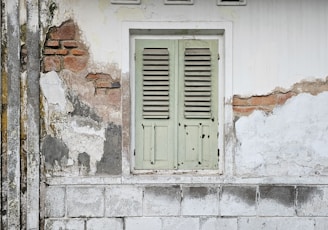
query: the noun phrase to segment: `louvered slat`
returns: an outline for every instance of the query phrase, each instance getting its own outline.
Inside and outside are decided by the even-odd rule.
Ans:
[[[143,71],[142,70],[143,78],[143,118],[148,119],[169,119],[169,54],[167,48],[145,48],[143,51],[143,61],[142,65]]]
[[[211,83],[211,54],[210,49],[206,48],[186,48],[184,56],[184,114],[185,118],[191,118],[195,119],[200,118],[211,118],[211,90],[212,92]]]

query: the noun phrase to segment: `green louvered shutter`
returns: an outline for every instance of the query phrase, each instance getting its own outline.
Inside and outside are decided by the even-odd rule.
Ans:
[[[136,83],[135,118],[136,156],[135,169],[217,169],[218,165],[217,145],[218,131],[217,81],[218,65],[217,61],[218,44],[217,40],[136,40]]]
[[[218,108],[217,101],[218,95],[217,91],[218,53],[218,44],[217,40],[180,40],[179,43],[179,96],[179,114],[178,118],[179,122],[179,139],[178,164],[180,169],[217,169],[218,165],[217,145],[218,133]]]
[[[175,91],[174,93],[175,61],[175,42],[168,40],[136,40],[136,101],[136,151],[136,160],[135,165],[136,169],[174,169],[175,140],[172,134],[174,134],[174,123],[176,123],[174,111]]]

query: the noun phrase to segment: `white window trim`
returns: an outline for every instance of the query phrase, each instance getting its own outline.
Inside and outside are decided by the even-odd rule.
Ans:
[[[246,0],[232,1],[227,1],[217,0],[217,5],[224,6],[245,6],[247,4]]]
[[[226,146],[225,134],[225,130],[229,131],[232,127],[233,121],[232,105],[231,102],[233,93],[232,88],[232,22],[147,22],[123,22],[122,27],[122,77],[126,77],[130,84],[131,111],[130,116],[130,145],[129,152],[123,153],[122,166],[123,164],[123,175],[127,176],[131,174],[142,173],[155,173],[166,174],[191,172],[201,174],[219,174],[232,175],[233,161],[233,157],[232,148]],[[218,148],[220,149],[219,166],[219,170],[202,170],[197,172],[193,170],[133,170],[134,162],[135,136],[135,113],[134,109],[135,103],[134,94],[135,79],[134,72],[134,39],[139,38],[172,38],[172,37],[185,39],[190,38],[207,38],[215,36],[219,39],[219,51],[220,55],[218,81],[219,93],[218,107],[219,113],[219,124],[218,131],[220,136],[218,140]],[[191,30],[198,31],[198,36],[186,35],[164,35],[173,31],[179,32],[179,31]],[[136,31],[159,31],[161,34],[143,34]]]
[[[194,4],[194,0],[186,0],[182,1],[184,0],[176,1],[168,0],[164,0],[164,4],[169,5],[192,5]]]
[[[111,0],[111,3],[114,4],[135,4],[133,5],[137,4],[140,4],[141,2],[141,0]]]

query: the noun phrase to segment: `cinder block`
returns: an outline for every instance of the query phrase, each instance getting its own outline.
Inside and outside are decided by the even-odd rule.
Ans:
[[[142,216],[142,200],[143,192],[142,188],[135,186],[122,186],[113,186],[106,188],[105,196],[106,202],[106,216],[111,217],[111,216],[115,217],[132,216]]]
[[[67,215],[70,217],[104,217],[104,187],[71,187],[67,189]]]
[[[143,212],[144,216],[175,216],[180,214],[180,208],[181,194],[179,186],[173,186],[169,187],[146,187],[144,191]]]
[[[125,219],[125,230],[161,230],[162,228],[162,222],[160,218],[156,217],[129,217]]]
[[[320,217],[318,218],[314,218],[315,224],[315,230],[327,230],[328,228],[328,217]]]
[[[305,187],[299,187],[297,188],[298,192],[297,199],[297,206],[296,211],[298,216],[328,216],[328,188],[326,187],[307,187],[303,186]]]
[[[295,201],[295,188],[292,186],[260,186],[259,191],[260,195],[258,207],[258,215],[263,216],[293,216],[295,213],[295,209],[294,205]]]
[[[251,216],[256,215],[256,187],[248,186],[243,187],[239,186],[226,186],[222,187],[222,193],[220,201],[220,206],[221,216]]]
[[[236,230],[238,229],[237,220],[238,222],[237,218],[202,218],[200,221],[200,230]]]
[[[119,230],[123,230],[123,220],[120,218],[94,218],[87,221],[87,226],[86,230],[103,230],[108,229]]]
[[[45,213],[46,217],[64,217],[65,215],[65,187],[49,186],[51,187],[47,187],[45,197]]]
[[[82,219],[70,219],[66,220],[56,219],[46,219],[45,222],[45,229],[48,230],[64,230],[62,229],[69,230],[83,230],[84,228],[84,220]]]
[[[199,230],[199,218],[193,218],[191,217],[187,218],[169,217],[165,217],[167,218],[162,218],[162,229],[165,230]]]
[[[273,230],[284,230],[288,229],[293,230],[314,230],[314,227],[315,223],[313,219],[307,218],[284,217],[259,218],[256,218],[253,217],[249,218],[240,218],[238,224],[238,230],[253,230],[258,229]]]
[[[182,215],[195,216],[206,215],[219,216],[219,187],[183,187],[182,190],[183,198],[181,204],[181,211]]]

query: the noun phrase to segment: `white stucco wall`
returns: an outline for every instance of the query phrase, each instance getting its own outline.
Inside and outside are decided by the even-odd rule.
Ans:
[[[252,96],[268,94],[278,87],[288,89],[294,84],[304,80],[325,79],[328,74],[328,0],[248,0],[246,6],[217,6],[215,1],[195,1],[194,5],[165,5],[163,0],[142,0],[140,5],[113,4],[108,0],[89,1],[85,0],[56,0],[56,8],[52,22],[49,26],[59,26],[68,19],[73,19],[81,31],[81,36],[88,48],[90,55],[88,72],[109,72],[114,63],[120,68],[124,68],[123,75],[128,77],[129,68],[127,55],[128,33],[124,33],[126,24],[133,25],[152,24],[156,22],[163,29],[167,23],[175,23],[181,27],[182,23],[206,26],[206,22],[211,25],[229,23],[230,36],[223,35],[224,46],[232,46],[232,57],[229,62],[231,76],[220,75],[228,82],[232,89],[226,89],[224,83],[222,91],[233,91],[221,96],[224,113],[220,124],[220,132],[225,134],[224,158],[220,159],[220,170],[223,170],[223,175],[254,176],[270,176],[327,175],[327,169],[322,165],[328,162],[325,146],[327,142],[327,109],[324,105],[328,98],[327,93],[322,93],[317,96],[302,94],[294,97],[268,115],[257,111],[248,117],[243,117],[233,124],[232,107],[230,101],[232,95]],[[46,13],[41,13],[42,23],[46,25],[48,17]],[[227,53],[220,53],[222,63],[226,63]],[[67,141],[71,134],[76,132],[73,126],[72,131],[66,132]],[[100,142],[104,139],[101,135],[95,135]],[[234,129],[236,133],[236,142],[232,139]],[[74,140],[68,144],[74,147]],[[222,72],[227,66],[222,64]],[[288,135],[282,132],[288,129]],[[223,149],[224,142],[219,147]],[[126,165],[130,165],[128,159]],[[290,118],[290,122],[285,122]]]
[[[315,96],[304,93],[292,98],[286,102],[284,106],[276,108],[272,113],[267,115],[263,112],[257,111],[247,117],[242,117],[235,123],[236,131],[236,136],[238,141],[235,158],[236,175],[241,176],[300,176],[309,175],[313,176],[318,175],[328,175],[328,154],[327,150],[328,136],[328,108],[327,104],[328,98],[328,91]]]
[[[78,23],[85,41],[89,47],[93,62],[97,64],[94,68],[105,69],[108,63],[118,63],[121,67],[122,45],[121,29],[123,21],[188,21],[229,21],[233,23],[233,76],[234,94],[246,95],[265,94],[270,92],[277,87],[289,88],[294,83],[304,79],[323,78],[327,76],[328,70],[328,43],[328,2],[324,0],[315,0],[311,1],[305,0],[248,0],[246,6],[217,6],[215,1],[195,1],[194,5],[164,5],[163,0],[145,0],[139,5],[119,5],[111,4],[109,0],[90,1],[84,0],[55,0],[58,8],[55,12],[54,25],[59,25],[65,20],[71,17]]]

